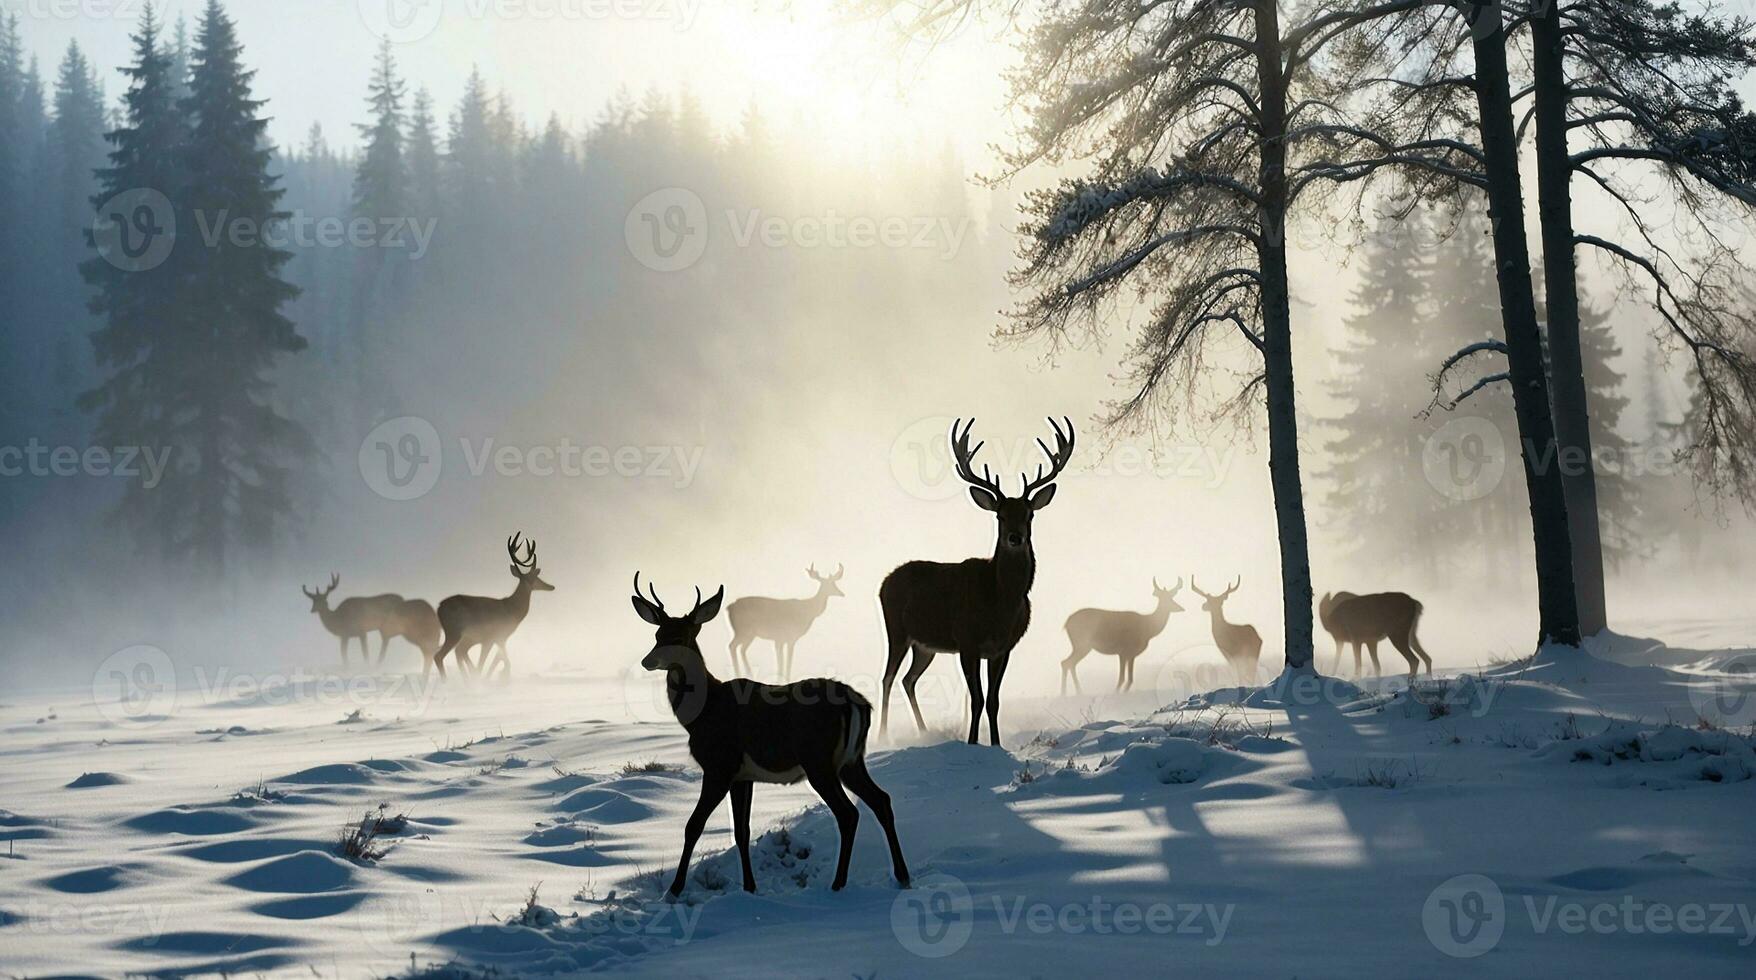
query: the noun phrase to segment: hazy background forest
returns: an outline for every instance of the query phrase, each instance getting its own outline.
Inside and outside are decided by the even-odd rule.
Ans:
[[[1014,129],[995,70],[1008,48],[1000,26],[972,24],[925,57],[896,56],[895,39],[811,9],[706,3],[630,19],[447,19],[421,44],[380,45],[352,1],[230,3],[291,229],[282,276],[298,293],[281,309],[302,341],[238,373],[196,347],[176,366],[186,384],[243,387],[275,419],[275,439],[243,439],[230,477],[195,468],[174,444],[161,486],[117,476],[11,469],[0,481],[8,668],[28,680],[81,680],[110,651],[145,641],[172,651],[180,663],[328,668],[336,653],[295,589],[339,572],[345,593],[498,594],[510,588],[502,541],[516,529],[536,538],[553,595],[538,596],[514,654],[520,673],[554,666],[614,674],[627,666],[641,627],[627,613],[626,584],[637,567],[671,591],[726,582],[729,594],[807,595],[806,565],[847,567],[846,594],[801,651],[800,668],[875,671],[881,654],[874,590],[897,562],[987,553],[993,528],[967,505],[945,458],[944,429],[970,413],[1008,471],[1032,465],[1043,414],[1070,415],[1085,436],[1056,508],[1037,521],[1037,621],[1014,675],[1052,684],[1064,615],[1080,605],[1147,608],[1150,578],[1244,579],[1229,615],[1259,624],[1279,665],[1276,553],[1260,434],[1198,410],[1162,432],[1102,433],[1091,420],[1117,394],[1114,350],[995,346],[1022,195],[1053,173],[992,187],[989,145]],[[1399,200],[1387,189],[1359,221],[1344,213],[1299,227],[1293,273],[1304,456],[1317,590],[1405,588],[1427,600],[1434,656],[1453,665],[1526,650],[1534,624],[1529,531],[1509,397],[1501,390],[1431,414],[1431,375],[1444,355],[1501,327],[1483,217]],[[91,219],[143,4],[80,17],[8,0],[0,48],[0,447],[108,447],[87,394],[108,380],[93,350]],[[1698,496],[1685,468],[1673,462],[1693,393],[1652,337],[1648,315],[1589,257],[1582,261],[1586,343],[1615,626],[1714,608],[1749,570],[1749,519]],[[222,521],[202,522],[197,509],[130,505],[245,473],[276,473],[273,493],[234,495]],[[427,424],[443,454],[431,489],[404,500],[376,454],[425,437]],[[167,2],[155,8],[178,77],[185,77],[199,4]],[[1432,436],[1466,417],[1499,434],[1505,477],[1491,480],[1493,438],[1436,461]],[[534,473],[566,446],[600,453],[610,472]],[[677,254],[656,245],[676,216],[707,230]],[[1205,645],[1205,617],[1174,621],[1169,650]],[[317,230],[365,217],[364,239],[321,241]],[[510,463],[477,459],[511,446]]]

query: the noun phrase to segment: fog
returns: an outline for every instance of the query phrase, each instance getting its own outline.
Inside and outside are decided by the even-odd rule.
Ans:
[[[430,251],[406,261],[411,299],[393,306],[376,293],[353,321],[335,293],[356,250],[295,241],[287,277],[306,291],[287,312],[312,346],[275,367],[276,405],[310,432],[315,450],[293,473],[296,518],[272,545],[202,574],[142,556],[114,520],[116,478],[27,473],[5,477],[0,565],[9,685],[84,685],[104,657],[137,643],[164,648],[182,671],[223,666],[268,674],[338,667],[336,647],[298,590],[340,574],[339,596],[393,591],[422,598],[511,592],[505,538],[518,531],[534,539],[547,582],[511,645],[513,687],[558,669],[613,676],[635,665],[651,633],[628,606],[636,569],[675,607],[702,591],[803,598],[814,589],[804,570],[845,567],[844,591],[798,647],[797,671],[871,679],[882,670],[878,583],[900,561],[989,555],[996,528],[951,474],[945,434],[953,418],[974,416],[984,455],[1012,490],[1022,470],[1035,471],[1046,415],[1072,418],[1080,443],[1054,503],[1037,516],[1033,625],[1014,658],[1008,693],[1049,693],[1058,682],[1065,616],[1081,606],[1149,610],[1152,582],[1185,581],[1182,605],[1147,661],[1221,664],[1188,579],[1212,591],[1241,578],[1226,615],[1263,632],[1265,671],[1281,664],[1277,555],[1263,433],[1211,415],[1250,370],[1245,344],[1213,352],[1214,389],[1153,432],[1105,430],[1130,326],[1068,348],[995,343],[994,331],[1016,299],[1006,281],[1021,195],[1056,175],[1032,172],[998,189],[984,184],[1014,126],[999,72],[1013,57],[1003,25],[976,24],[933,51],[897,47],[883,26],[777,5],[680,0],[637,17],[474,16],[452,3],[429,35],[393,47],[402,77],[433,92],[441,137],[474,65],[534,141],[553,114],[570,153],[556,189],[532,177],[495,189],[487,216],[438,211]],[[1339,216],[1301,229],[1293,274],[1304,470],[1317,591],[1407,589],[1426,602],[1423,642],[1442,666],[1527,654],[1536,631],[1528,523],[1494,535],[1398,541],[1399,523],[1364,548],[1334,489],[1325,423],[1345,410],[1336,350],[1344,341],[1366,233]],[[231,4],[292,211],[315,219],[345,217],[376,41],[354,0]],[[1611,624],[1630,634],[1671,619],[1731,616],[1751,568],[1749,519],[1696,496],[1685,474],[1654,464],[1637,553],[1610,570]],[[1668,459],[1654,434],[1679,418],[1688,393],[1671,375],[1645,376],[1654,325],[1598,266],[1585,269],[1621,350],[1621,433],[1633,449]],[[19,7],[25,46],[49,74],[69,40],[81,44],[115,104],[138,6],[68,17],[29,2]],[[70,377],[37,376],[0,433],[5,446],[103,446],[73,399],[96,374],[82,338]],[[18,365],[91,325],[16,315],[5,328]],[[1399,371],[1373,379],[1417,408],[1429,401],[1432,363],[1411,343]],[[1397,500],[1468,510],[1422,476],[1417,450]],[[698,231],[682,256],[656,244],[674,215]],[[711,667],[724,671],[724,620],[703,633]],[[1085,662],[1087,690],[1111,685],[1109,657]],[[1523,495],[1515,456],[1495,494]],[[335,157],[303,155],[314,122]],[[388,664],[412,670],[414,649],[396,642]],[[759,642],[751,660],[769,672],[772,648]],[[605,124],[625,97],[627,127]],[[668,135],[644,129],[660,106]],[[198,10],[168,2],[168,20]]]

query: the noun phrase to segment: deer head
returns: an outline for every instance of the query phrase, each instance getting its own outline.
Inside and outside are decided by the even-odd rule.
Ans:
[[[832,575],[821,575],[815,571],[814,565],[808,567],[807,574],[810,578],[819,583],[819,594],[831,596],[845,596],[837,584],[844,574],[844,567],[838,562],[838,570]]]
[[[972,450],[968,443],[976,419],[972,418],[966,426],[960,420],[955,420],[949,437],[957,474],[970,488],[970,496],[977,506],[996,515],[999,528],[999,543],[1002,548],[1015,551],[1027,550],[1030,546],[1030,531],[1033,514],[1052,502],[1056,488],[1054,481],[1069,461],[1074,444],[1074,433],[1070,419],[1064,419],[1066,430],[1052,418],[1047,420],[1055,433],[1057,446],[1053,451],[1039,438],[1037,444],[1047,458],[1048,473],[1040,463],[1035,477],[1020,474],[1022,490],[1016,498],[1006,495],[985,463],[980,477],[973,472],[973,457],[985,443],[979,441]]]
[[[310,611],[316,613],[328,612],[328,596],[334,592],[339,583],[339,573],[332,573],[331,580],[327,588],[319,589],[307,589],[301,585],[301,591],[311,602]]]
[[[1241,575],[1234,583],[1223,592],[1217,595],[1208,593],[1200,589],[1197,583],[1191,577],[1191,589],[1204,599],[1202,610],[1221,614],[1226,599],[1237,590],[1241,582]]]
[[[1185,611],[1183,607],[1175,601],[1175,597],[1183,586],[1183,581],[1180,576],[1176,584],[1169,590],[1162,588],[1154,576],[1153,583],[1153,588],[1156,600],[1171,612]]]
[[[654,648],[642,659],[641,667],[649,671],[668,670],[674,667],[687,669],[704,666],[697,639],[700,629],[718,614],[724,594],[723,584],[716,594],[704,602],[697,586],[695,607],[687,614],[679,617],[670,616],[649,582],[647,588],[650,599],[640,594],[639,575],[636,571],[634,582],[633,607],[642,620],[656,627]]]
[[[533,539],[522,539],[526,549],[521,556],[519,547],[522,535],[515,533],[508,541],[508,550],[512,563],[509,570],[524,585],[535,591],[551,591],[555,588],[540,577],[540,570],[536,565],[536,544]]]

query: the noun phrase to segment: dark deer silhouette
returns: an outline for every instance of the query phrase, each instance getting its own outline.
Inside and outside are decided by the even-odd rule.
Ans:
[[[1225,619],[1223,611],[1224,603],[1241,585],[1241,576],[1220,595],[1210,594],[1201,590],[1191,575],[1191,589],[1204,599],[1203,609],[1211,613],[1211,628],[1214,641],[1228,663],[1238,675],[1240,685],[1248,687],[1255,684],[1262,643],[1259,632],[1251,625],[1230,623]]]
[[[1076,692],[1080,692],[1076,666],[1093,651],[1120,658],[1117,691],[1131,690],[1134,680],[1134,662],[1165,628],[1170,613],[1184,610],[1174,599],[1183,584],[1181,577],[1170,590],[1163,589],[1154,578],[1153,589],[1157,603],[1151,614],[1088,608],[1076,611],[1066,621],[1065,626],[1072,652],[1062,663],[1061,693],[1065,696],[1067,681],[1072,678]]]
[[[1381,673],[1377,644],[1387,638],[1408,662],[1410,684],[1423,664],[1429,677],[1432,672],[1432,661],[1416,637],[1416,629],[1423,610],[1422,604],[1405,593],[1392,592],[1363,595],[1341,592],[1332,595],[1326,592],[1319,603],[1319,620],[1337,644],[1331,675],[1337,675],[1340,667],[1343,643],[1351,644],[1354,661],[1354,677],[1361,676],[1361,645],[1369,650],[1375,674]]]
[[[339,574],[334,573],[327,588],[311,589],[301,587],[301,591],[311,602],[311,611],[317,614],[324,627],[340,639],[340,655],[344,669],[348,664],[349,640],[359,640],[363,666],[371,663],[367,645],[367,633],[379,632],[381,641],[376,664],[382,665],[389,640],[396,636],[406,636],[429,657],[438,643],[435,637],[432,647],[424,646],[421,640],[410,634],[410,627],[419,635],[424,628],[422,624],[408,621],[404,608],[407,601],[401,595],[391,594],[346,598],[331,608],[329,598],[339,585]],[[433,610],[427,605],[427,611],[430,616]]]
[[[733,673],[750,674],[747,650],[754,639],[771,639],[776,647],[777,670],[783,680],[791,680],[794,648],[797,642],[825,610],[830,597],[845,595],[837,585],[845,570],[838,564],[837,572],[827,576],[817,573],[813,565],[807,569],[807,575],[819,584],[815,596],[803,599],[780,599],[756,596],[743,597],[728,604],[727,611],[733,634],[729,648]]]
[[[937,654],[958,652],[970,695],[971,715],[968,742],[977,743],[980,718],[985,704],[991,744],[998,746],[999,692],[1011,652],[1028,627],[1030,612],[1028,596],[1036,570],[1030,532],[1034,513],[1053,501],[1056,479],[1068,463],[1075,441],[1070,419],[1064,429],[1050,418],[1057,442],[1053,451],[1040,439],[1036,442],[1049,461],[1046,475],[1040,464],[1034,479],[1021,474],[1022,492],[1016,498],[1005,495],[985,464],[980,477],[972,471],[972,458],[984,443],[968,447],[974,418],[960,431],[961,420],[954,422],[949,437],[957,474],[967,484],[975,505],[996,515],[997,537],[993,556],[954,563],[912,561],[899,566],[884,579],[879,594],[889,644],[882,693],[881,732],[887,732],[888,710],[893,681],[904,656],[912,650],[913,660],[902,683],[919,730],[926,730],[914,688]],[[988,691],[984,700],[979,666],[988,661]]]
[[[873,780],[863,763],[872,712],[870,703],[850,686],[820,677],[778,687],[745,679],[717,680],[708,669],[698,643],[699,630],[720,611],[724,587],[704,603],[697,588],[695,606],[686,616],[671,617],[649,582],[650,600],[642,596],[636,572],[632,602],[639,617],[656,628],[654,647],[641,662],[645,671],[665,671],[667,695],[675,716],[688,732],[688,749],[703,770],[700,799],[686,824],[682,855],[668,894],[681,895],[692,853],[708,818],[729,793],[745,892],[756,891],[749,852],[750,810],[755,782],[791,784],[804,778],[824,800],[837,822],[841,848],[832,890],[845,886],[859,812],[843,790],[844,785],[869,806],[886,833],[896,880],[907,888],[910,878],[896,832],[890,798]]]
[[[542,579],[536,563],[536,544],[534,540],[525,541],[526,552],[519,554],[520,534],[508,538],[507,549],[512,562],[510,572],[518,581],[511,595],[503,598],[457,595],[444,599],[437,608],[437,615],[443,628],[444,642],[433,658],[441,677],[445,676],[444,659],[447,653],[457,649],[460,664],[466,672],[473,669],[467,652],[476,646],[481,648],[480,671],[485,677],[496,664],[505,666],[505,677],[511,674],[505,642],[527,616],[532,591],[551,591],[554,587]],[[492,664],[488,659],[497,646],[499,655]]]

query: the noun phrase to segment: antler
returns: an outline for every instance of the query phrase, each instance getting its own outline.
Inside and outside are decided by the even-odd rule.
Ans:
[[[1191,575],[1190,582],[1190,586],[1193,591],[1204,598],[1209,599],[1215,598],[1214,596],[1200,588],[1196,579]]]
[[[1175,584],[1169,592],[1173,593],[1180,591],[1183,586],[1183,580],[1180,576]],[[1153,584],[1155,591],[1161,592],[1165,591],[1154,575],[1153,580]]]
[[[1226,590],[1221,596],[1224,597],[1231,595],[1238,589],[1241,584],[1241,573],[1235,580],[1233,584],[1229,587]]]
[[[1052,452],[1040,437],[1036,443],[1048,459],[1050,468],[1046,476],[1040,463],[1035,477],[1024,481],[1024,487],[1021,496],[1028,497],[1036,490],[1054,481],[1069,462],[1075,442],[1074,430],[1070,418],[1064,417],[1066,428],[1065,433],[1059,424],[1052,418],[1047,419],[1055,433],[1057,442],[1056,449]],[[1021,472],[1021,481],[1025,477]]]
[[[522,539],[521,534],[516,533],[508,539],[508,552],[513,564],[521,568],[530,569],[535,567],[536,544],[534,539]],[[521,538],[527,547],[522,559],[519,552],[519,545]]]
[[[838,581],[842,578],[845,570],[842,563],[838,562],[837,572],[834,575],[829,577],[829,580],[833,582]]]
[[[652,602],[661,614],[665,613],[665,608],[661,599],[657,596],[656,591],[649,582],[647,586],[647,590]],[[639,581],[639,573],[637,570],[634,576],[634,593],[636,597],[641,597],[641,589]]]
[[[969,439],[975,420],[973,416],[960,433],[959,429],[962,419],[954,420],[950,435],[950,443],[957,474],[964,482],[987,491],[999,499],[1004,499],[1005,495],[985,463],[980,478],[973,473],[972,465],[973,455],[981,449],[985,442],[978,442],[974,449],[969,448]]]

